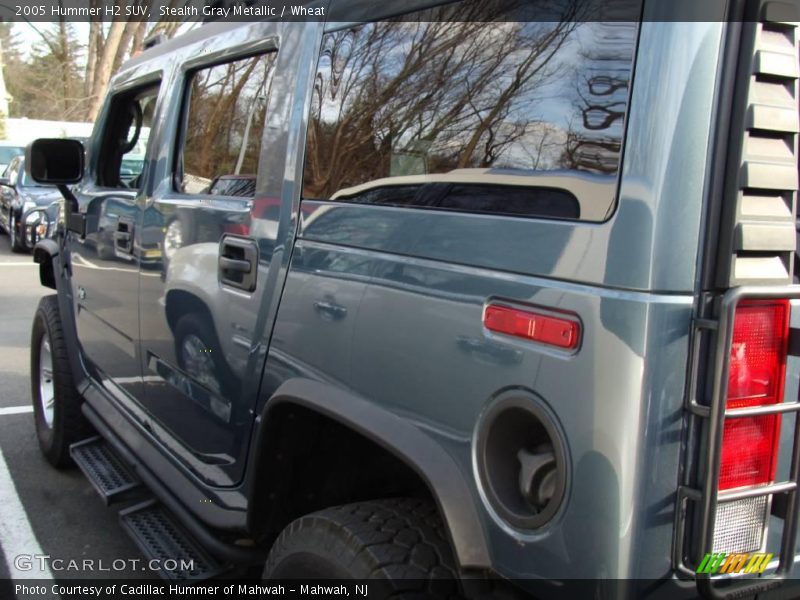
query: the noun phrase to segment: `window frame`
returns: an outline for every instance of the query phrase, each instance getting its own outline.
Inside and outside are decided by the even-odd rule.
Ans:
[[[169,87],[165,80],[163,70],[157,70],[127,81],[109,90],[108,94],[103,106],[102,113],[92,134],[89,147],[90,153],[88,162],[89,166],[88,172],[90,181],[100,189],[105,190],[119,190],[139,193],[145,188],[149,174],[148,167],[150,156],[154,148],[156,127],[152,127],[145,150],[143,168],[139,176],[140,184],[137,188],[115,187],[101,184],[100,168],[105,159],[103,150],[107,142],[108,132],[113,108],[120,97],[137,94],[151,88],[157,88],[156,101],[153,114],[153,124],[157,123],[159,115],[162,110],[165,90]]]
[[[183,177],[182,162],[188,123],[193,78],[200,71],[242,60],[274,53],[276,58],[274,68],[278,69],[279,46],[277,36],[269,36],[254,44],[215,51],[183,62],[179,68],[180,86],[180,105],[177,112],[177,126],[171,146],[172,152],[169,174],[169,194],[176,198],[195,201],[218,199],[251,201],[252,197],[234,196],[223,196],[185,192],[178,188],[178,176]],[[259,179],[264,148],[263,142],[259,147],[258,165],[256,175],[256,196],[259,186]],[[272,96],[271,91],[267,98],[268,108]]]
[[[630,59],[628,69],[628,80],[620,126],[618,159],[615,173],[607,175],[614,180],[607,183],[610,198],[606,209],[601,218],[583,218],[585,204],[592,201],[591,194],[584,194],[550,183],[518,187],[551,188],[573,196],[579,205],[579,218],[554,217],[542,214],[515,215],[499,212],[461,209],[446,209],[433,206],[412,205],[376,204],[356,202],[343,198],[309,196],[305,194],[305,176],[308,159],[307,147],[310,128],[314,119],[310,100],[307,111],[307,121],[303,139],[303,164],[300,183],[300,201],[352,206],[361,205],[364,209],[418,210],[441,214],[470,215],[501,219],[555,221],[566,223],[596,225],[609,222],[619,209],[621,188],[624,172],[626,151],[641,38],[642,19],[632,23],[635,28],[631,36]],[[408,10],[377,20],[337,23],[334,27],[326,28],[322,34],[319,49],[313,71],[316,80],[324,54],[326,37],[342,31],[370,25],[385,20],[398,20],[416,13],[423,13],[436,9],[440,6],[425,6],[415,10]],[[569,177],[579,182],[584,178],[597,175],[589,171],[567,170],[552,171],[559,177]],[[497,169],[513,175],[519,174],[519,169]],[[487,179],[481,184],[504,186],[502,182],[495,183]],[[526,172],[546,175],[548,171],[539,171],[531,169]],[[462,181],[452,181],[453,185],[463,185]],[[366,182],[346,187],[356,187],[370,183]],[[425,175],[442,175],[446,173],[428,173]],[[454,5],[464,0],[453,0]],[[310,89],[308,101],[314,92]],[[645,0],[640,0],[642,7]]]

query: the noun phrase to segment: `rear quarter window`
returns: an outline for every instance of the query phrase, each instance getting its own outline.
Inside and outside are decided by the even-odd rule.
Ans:
[[[440,9],[421,11],[393,20],[368,23],[324,35],[314,86],[305,157],[303,196],[309,199],[515,216],[602,221],[610,215],[614,205],[637,30],[636,22],[604,23],[574,12],[574,2],[551,2],[573,20],[542,22],[514,22],[510,13],[503,22],[447,22]],[[470,0],[457,5],[463,11],[475,10],[481,3]]]

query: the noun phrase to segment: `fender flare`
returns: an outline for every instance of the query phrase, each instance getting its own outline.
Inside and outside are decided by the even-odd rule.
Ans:
[[[262,434],[273,410],[280,405],[293,404],[312,410],[345,426],[362,435],[394,455],[415,471],[425,482],[439,506],[459,564],[461,568],[488,569],[491,565],[488,543],[473,499],[473,493],[453,458],[426,433],[414,424],[348,390],[305,378],[293,378],[284,382],[267,401],[260,414],[255,439],[254,449],[257,454],[263,444]]]
[[[59,243],[55,240],[48,237],[37,242],[33,250],[33,261],[39,265],[39,275],[41,285],[56,290],[63,331],[66,339],[69,359],[76,387],[80,393],[84,393],[89,384],[86,368],[82,360],[70,290],[69,271],[62,271],[62,267]]]
[[[55,276],[57,265],[54,264],[56,258],[59,254],[59,247],[55,240],[49,238],[45,238],[37,242],[33,250],[33,259],[35,263],[39,264],[39,276],[41,285],[55,290],[57,289]]]

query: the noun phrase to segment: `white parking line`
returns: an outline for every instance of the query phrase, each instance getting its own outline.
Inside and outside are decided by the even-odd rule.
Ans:
[[[32,404],[27,406],[4,407],[0,407],[0,416],[5,415],[10,415],[30,413],[33,412],[33,408]]]
[[[30,526],[26,512],[21,503],[3,455],[0,450],[0,545],[7,564],[10,579],[54,579],[47,564],[41,565],[38,560],[32,559],[31,564],[31,570],[24,570],[18,569],[15,563],[15,557],[22,555],[43,555],[42,550]],[[40,570],[41,566],[45,568]]]
[[[37,266],[37,264],[32,261],[28,262],[0,262],[0,267],[5,266],[17,267],[22,266]]]

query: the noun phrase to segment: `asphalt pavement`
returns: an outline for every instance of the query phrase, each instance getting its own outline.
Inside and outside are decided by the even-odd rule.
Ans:
[[[30,339],[31,325],[39,299],[54,291],[39,285],[38,268],[29,254],[11,253],[7,235],[0,234],[0,532],[0,599],[14,598],[14,583],[27,579],[53,579],[58,583],[81,579],[141,577],[132,560],[142,560],[142,555],[119,526],[116,507],[107,508],[88,482],[75,467],[58,471],[51,467],[39,453],[32,415],[30,385]],[[38,554],[49,556],[49,560],[36,558]]]

